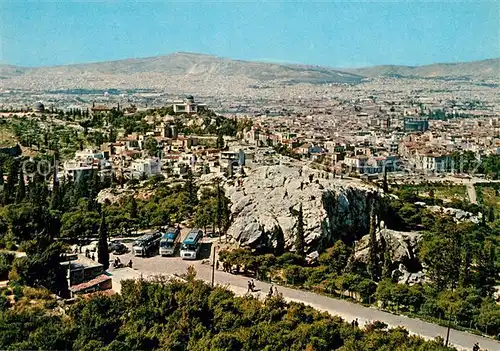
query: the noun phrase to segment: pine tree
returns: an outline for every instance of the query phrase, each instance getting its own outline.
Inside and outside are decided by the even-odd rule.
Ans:
[[[102,264],[104,269],[105,270],[109,268],[109,260],[110,256],[109,255],[108,244],[107,226],[106,224],[104,211],[102,214],[100,227],[99,230],[98,254],[98,262]]]
[[[24,169],[20,168],[19,175],[19,181],[17,189],[16,199],[16,203],[21,203],[25,198],[26,194],[25,181],[24,177],[23,170]]]
[[[295,247],[296,253],[297,253],[302,256],[306,255],[305,254],[305,236],[304,227],[303,212],[303,208],[301,203],[299,209],[297,216],[297,230],[295,240]]]

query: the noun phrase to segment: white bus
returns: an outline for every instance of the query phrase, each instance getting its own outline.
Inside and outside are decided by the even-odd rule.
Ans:
[[[178,229],[170,228],[163,234],[163,235],[160,241],[159,254],[162,256],[174,256],[176,247],[176,240],[180,232]]]
[[[134,243],[132,248],[134,256],[144,257],[149,255],[156,251],[161,238],[160,232],[152,234],[147,234],[137,239]]]
[[[180,251],[180,255],[182,259],[189,259],[194,260],[198,258],[199,252],[201,247],[200,242],[203,236],[203,231],[199,229],[193,229],[187,236],[183,242]]]

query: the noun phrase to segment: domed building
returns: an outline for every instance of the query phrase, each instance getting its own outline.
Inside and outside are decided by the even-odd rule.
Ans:
[[[206,105],[196,103],[194,98],[192,95],[188,95],[181,101],[174,101],[173,105],[174,113],[178,113],[195,114],[198,112],[198,107],[203,107]]]
[[[41,102],[37,102],[34,106],[34,111],[37,112],[43,113],[45,110],[44,104]]]

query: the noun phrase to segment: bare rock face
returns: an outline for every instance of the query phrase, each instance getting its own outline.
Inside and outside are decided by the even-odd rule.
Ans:
[[[402,232],[384,228],[382,223],[382,228],[377,231],[376,234],[377,244],[379,248],[384,248],[390,255],[389,257],[392,263],[392,266],[400,267],[404,267],[404,272],[410,271],[411,272],[415,271],[415,268],[420,269],[420,265],[416,256],[417,246],[422,237],[423,234],[419,232]],[[360,239],[355,248],[354,258],[362,262],[368,263],[370,259],[370,253],[369,249],[370,245],[370,237],[368,233]]]
[[[277,230],[283,232],[287,249],[292,249],[297,227],[297,213],[302,203],[306,246],[310,252],[324,245],[331,245],[335,239],[345,236],[352,236],[351,241],[367,233],[369,224],[370,199],[377,196],[377,189],[353,180],[333,179],[333,175],[308,168],[302,168],[280,165],[261,167],[248,171],[241,187],[237,183],[226,187],[226,192],[232,202],[233,223],[227,234],[242,246],[254,247],[262,244],[263,238],[269,238],[268,245],[275,246],[276,242],[271,239]]]

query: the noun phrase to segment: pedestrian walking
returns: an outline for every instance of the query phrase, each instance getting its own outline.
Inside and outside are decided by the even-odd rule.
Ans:
[[[219,262],[217,259],[216,264],[216,270],[219,270]]]
[[[252,290],[251,288],[252,292],[255,290],[255,284],[252,278],[251,282],[251,286]]]
[[[271,284],[267,297],[269,298],[273,296],[273,287]]]
[[[253,292],[252,284],[251,281],[248,281],[248,286],[247,293],[252,292]]]
[[[93,252],[91,258],[91,259],[95,261],[95,256]]]

